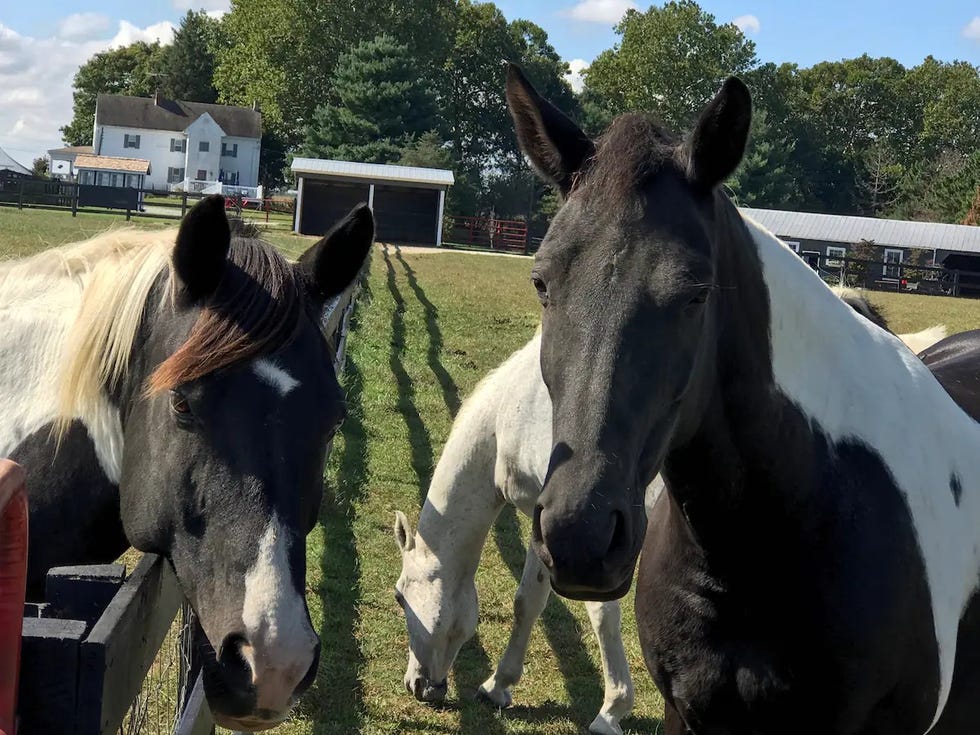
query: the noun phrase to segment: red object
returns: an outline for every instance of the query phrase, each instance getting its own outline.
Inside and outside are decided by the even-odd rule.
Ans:
[[[0,735],[16,735],[15,713],[17,701],[22,629],[26,584],[28,543],[28,506],[22,467],[11,461],[0,458]]]

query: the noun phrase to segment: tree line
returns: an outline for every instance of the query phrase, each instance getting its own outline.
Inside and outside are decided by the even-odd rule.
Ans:
[[[627,12],[616,28],[617,44],[600,54],[584,73],[584,90],[574,93],[567,79],[568,68],[540,26],[523,19],[508,20],[493,3],[468,0],[417,0],[413,2],[309,0],[233,0],[231,11],[219,20],[189,11],[169,45],[139,43],[93,56],[76,74],[73,119],[62,131],[66,144],[90,144],[96,95],[101,92],[149,96],[156,90],[174,99],[261,106],[264,130],[260,178],[268,187],[285,183],[292,155],[452,168],[457,179],[448,204],[451,213],[547,218],[557,206],[556,197],[534,183],[517,145],[503,98],[505,59],[522,64],[536,88],[590,132],[598,135],[613,115],[632,110],[651,111],[676,133],[684,130],[728,75],[740,75],[753,91],[755,111],[749,151],[728,186],[740,205],[976,224],[980,208],[980,69],[964,61],[944,62],[931,57],[910,68],[891,58],[864,56],[805,67],[760,62],[753,42],[732,24],[720,23],[693,0],[681,0]]]

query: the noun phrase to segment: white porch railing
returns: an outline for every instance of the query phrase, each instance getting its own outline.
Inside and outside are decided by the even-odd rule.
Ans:
[[[170,191],[178,192],[185,191],[189,193],[220,194],[230,197],[239,196],[246,198],[262,199],[263,194],[263,186],[250,187],[225,184],[219,181],[185,179],[169,184]]]

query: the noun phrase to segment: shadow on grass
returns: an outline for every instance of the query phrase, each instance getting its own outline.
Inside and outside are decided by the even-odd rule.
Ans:
[[[509,717],[530,721],[544,721],[556,717],[567,717],[585,729],[597,713],[603,702],[604,686],[602,674],[588,654],[583,635],[594,636],[591,626],[584,630],[569,609],[567,601],[553,594],[540,619],[549,644],[557,659],[560,672],[569,696],[570,704],[550,703],[537,707],[516,706],[507,711]],[[519,582],[522,575],[526,553],[515,508],[507,504],[499,515],[493,529],[493,536],[502,558],[513,576]],[[642,732],[656,733],[661,724],[659,718],[631,717],[625,721],[628,727],[638,729]],[[645,675],[646,671],[631,671],[633,677]]]
[[[396,248],[395,255],[405,272],[409,286],[424,309],[426,325],[429,336],[429,346],[427,352],[428,365],[439,382],[446,407],[452,417],[456,416],[460,407],[460,399],[459,390],[454,380],[442,363],[440,358],[443,348],[443,339],[439,323],[438,311],[434,304],[430,301],[418,282],[415,272],[404,258],[400,249]]]
[[[404,357],[406,350],[406,328],[403,316],[407,308],[405,301],[398,286],[396,273],[389,254],[389,246],[384,246],[383,255],[387,271],[387,286],[395,303],[391,319],[391,344],[389,365],[398,387],[397,411],[402,415],[409,433],[412,469],[416,477],[420,501],[424,501],[433,470],[434,452],[430,434],[419,412],[415,402],[416,391],[413,383],[404,366]]]
[[[354,530],[355,506],[365,493],[368,474],[368,440],[363,413],[363,373],[354,354],[348,351],[342,382],[347,398],[348,415],[339,431],[343,441],[337,466],[337,482],[326,487],[319,519],[323,536],[323,550],[320,562],[322,579],[317,593],[322,600],[323,622],[320,632],[322,651],[318,674],[311,690],[301,701],[310,704],[308,713],[315,722],[315,733],[359,732],[365,710],[361,676],[364,660],[356,634],[359,615],[357,606],[361,595],[360,562]],[[355,308],[350,324],[351,333],[356,329],[358,314]],[[360,298],[367,299],[371,294],[366,281]]]

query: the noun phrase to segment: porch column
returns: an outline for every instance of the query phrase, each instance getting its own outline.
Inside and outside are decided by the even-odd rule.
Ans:
[[[373,213],[373,204],[374,198],[375,186],[373,183],[369,185],[369,194],[368,203],[369,209],[370,207]]]

